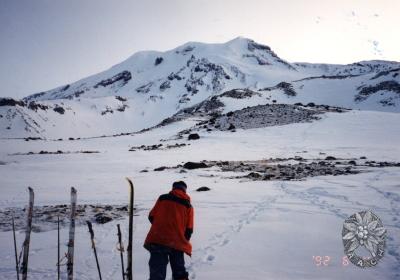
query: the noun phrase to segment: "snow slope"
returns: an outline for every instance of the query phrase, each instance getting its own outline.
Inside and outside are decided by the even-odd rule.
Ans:
[[[270,104],[275,100],[283,103],[310,102],[366,110],[399,112],[400,80],[400,63],[385,61],[365,61],[347,65],[310,64],[306,63],[289,63],[279,57],[267,46],[259,44],[249,39],[240,37],[223,44],[207,44],[190,42],[166,52],[145,51],[136,53],[125,61],[103,72],[70,84],[49,91],[31,95],[16,104],[0,100],[0,125],[1,137],[6,138],[35,137],[49,138],[88,137],[133,132],[153,126],[182,109],[192,106],[214,96],[236,88],[245,88],[261,92]],[[275,87],[283,82],[293,89],[294,95],[289,95],[280,87]]]
[[[124,177],[129,175],[135,181],[137,215],[134,220],[134,278],[146,280],[148,255],[142,244],[149,227],[147,215],[158,195],[168,191],[172,182],[181,178],[187,182],[195,210],[195,230],[192,241],[194,248],[193,257],[186,259],[192,279],[219,279],[223,277],[233,279],[398,279],[400,257],[399,190],[400,168],[380,168],[356,175],[315,177],[300,181],[253,181],[229,178],[236,173],[223,173],[215,168],[194,170],[182,174],[176,168],[157,172],[152,169],[162,166],[174,166],[185,161],[216,160],[252,160],[300,155],[305,158],[317,158],[331,155],[340,158],[358,158],[365,155],[369,160],[384,161],[398,161],[400,157],[398,145],[400,139],[399,114],[367,111],[352,111],[345,113],[327,113],[320,121],[246,130],[202,132],[200,140],[195,141],[179,140],[177,142],[192,144],[179,149],[129,152],[131,146],[159,144],[161,139],[173,139],[176,133],[197,123],[197,119],[188,119],[132,136],[127,136],[69,141],[48,141],[0,140],[0,158],[3,163],[0,167],[1,191],[0,208],[25,206],[27,197],[26,187],[31,186],[36,190],[36,205],[50,205],[68,203],[70,186],[78,188],[78,203],[83,204],[122,204],[127,202],[127,187]],[[380,217],[388,230],[387,253],[377,267],[370,269],[360,269],[352,265],[342,265],[343,247],[341,239],[342,222],[355,211],[370,209]],[[56,272],[56,231],[32,233],[29,279],[54,279]],[[116,279],[120,278],[119,253],[116,249],[116,223],[122,224],[124,240],[127,238],[127,219],[94,226],[100,263],[105,279]],[[76,279],[97,279],[96,268],[86,227],[78,227],[76,235]],[[12,238],[12,232],[0,232],[0,279],[11,279],[15,277]],[[14,153],[45,150],[52,151],[99,150],[100,154],[32,155],[10,155]],[[312,256],[329,256],[329,266],[316,266]],[[67,229],[61,231],[63,253],[66,249]],[[194,192],[200,185],[212,188],[210,192]],[[22,231],[17,234],[19,246],[24,236]],[[167,140],[160,143],[175,143],[177,140]]]

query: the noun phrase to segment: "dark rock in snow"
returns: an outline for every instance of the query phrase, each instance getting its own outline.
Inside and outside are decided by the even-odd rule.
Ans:
[[[336,160],[336,157],[330,156],[328,156],[324,159],[327,160]]]
[[[206,168],[209,166],[203,162],[188,162],[183,165],[183,166],[185,169],[189,169],[189,170],[193,169]]]
[[[195,190],[198,192],[210,191],[211,189],[209,187],[203,186],[201,187],[200,187],[197,189]]]
[[[259,173],[255,172],[251,172],[245,177],[252,178],[260,178],[263,176]]]
[[[366,86],[361,88],[358,94],[356,95],[354,100],[357,102],[363,101],[367,99],[370,96],[380,91],[390,91],[398,95],[400,95],[400,85],[397,81],[393,80],[389,80],[391,81],[384,81],[379,83],[379,84],[371,86]]]
[[[196,140],[200,139],[200,138],[199,134],[195,133],[193,134],[189,134],[188,139],[189,140]]]
[[[154,171],[162,171],[168,168],[166,166],[162,166],[162,167],[155,168]]]
[[[25,107],[25,102],[21,101],[22,100],[17,100],[10,98],[0,98],[0,107],[3,106],[14,106],[18,105],[23,107],[24,105]]]
[[[130,72],[126,70],[120,73],[119,73],[108,79],[103,80],[98,83],[93,87],[96,88],[100,86],[101,86],[105,87],[115,83],[121,80],[122,86],[126,84],[132,77],[131,73]]]
[[[227,91],[220,95],[220,97],[228,97],[238,99],[250,98],[256,95],[260,96],[260,94],[256,92],[252,91],[248,89],[235,89]]]
[[[53,109],[54,111],[60,114],[64,114],[65,113],[65,109],[63,107],[57,106],[54,108]]]
[[[163,91],[171,87],[171,85],[170,81],[166,80],[168,81],[163,82],[160,86],[161,87],[159,87],[161,91]]]
[[[111,217],[104,213],[99,213],[95,215],[95,221],[100,224],[104,224],[109,222],[113,220],[112,217]]]
[[[163,58],[161,57],[157,57],[155,60],[154,66],[155,65],[156,66],[162,63],[163,62]]]
[[[128,101],[127,100],[127,99],[120,96],[115,96],[116,99],[122,102]]]

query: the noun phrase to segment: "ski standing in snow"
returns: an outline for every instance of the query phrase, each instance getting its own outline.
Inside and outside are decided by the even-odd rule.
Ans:
[[[75,226],[76,207],[77,201],[77,193],[76,189],[72,187],[71,190],[71,207],[70,218],[69,239],[68,245],[67,262],[67,270],[68,280],[73,280],[73,272],[74,258]]]
[[[27,215],[27,222],[25,236],[25,240],[23,244],[23,261],[21,266],[22,280],[27,280],[28,264],[29,252],[30,238],[32,227],[33,208],[34,204],[34,192],[32,188],[28,187],[29,193],[29,201]]]
[[[134,187],[132,181],[128,178],[126,178],[129,184],[130,191],[129,210],[129,235],[127,251],[127,262],[128,260],[127,268],[127,272],[126,272],[128,280],[132,280],[132,273],[133,275],[132,268],[132,262],[133,232],[133,220],[134,200]]]

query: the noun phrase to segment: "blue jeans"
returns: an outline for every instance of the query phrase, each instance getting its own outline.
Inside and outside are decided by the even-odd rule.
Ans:
[[[184,256],[184,252],[173,249],[165,246],[154,244],[146,245],[146,249],[148,249],[150,253],[149,267],[150,269],[150,280],[166,280],[166,275],[168,262],[170,262],[173,278],[175,280],[188,280],[188,273],[185,268]]]

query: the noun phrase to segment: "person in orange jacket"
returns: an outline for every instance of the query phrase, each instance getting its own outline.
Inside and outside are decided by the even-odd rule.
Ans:
[[[186,193],[187,187],[184,181],[173,182],[172,190],[168,194],[164,194],[159,197],[155,205],[148,215],[149,220],[152,225],[145,241],[144,246],[150,253],[149,267],[150,271],[150,280],[165,280],[168,261],[170,264],[174,280],[188,280],[189,275],[185,268],[184,253],[191,256],[192,252],[192,247],[190,239],[193,232],[194,218],[194,211],[190,201],[190,196]]]

